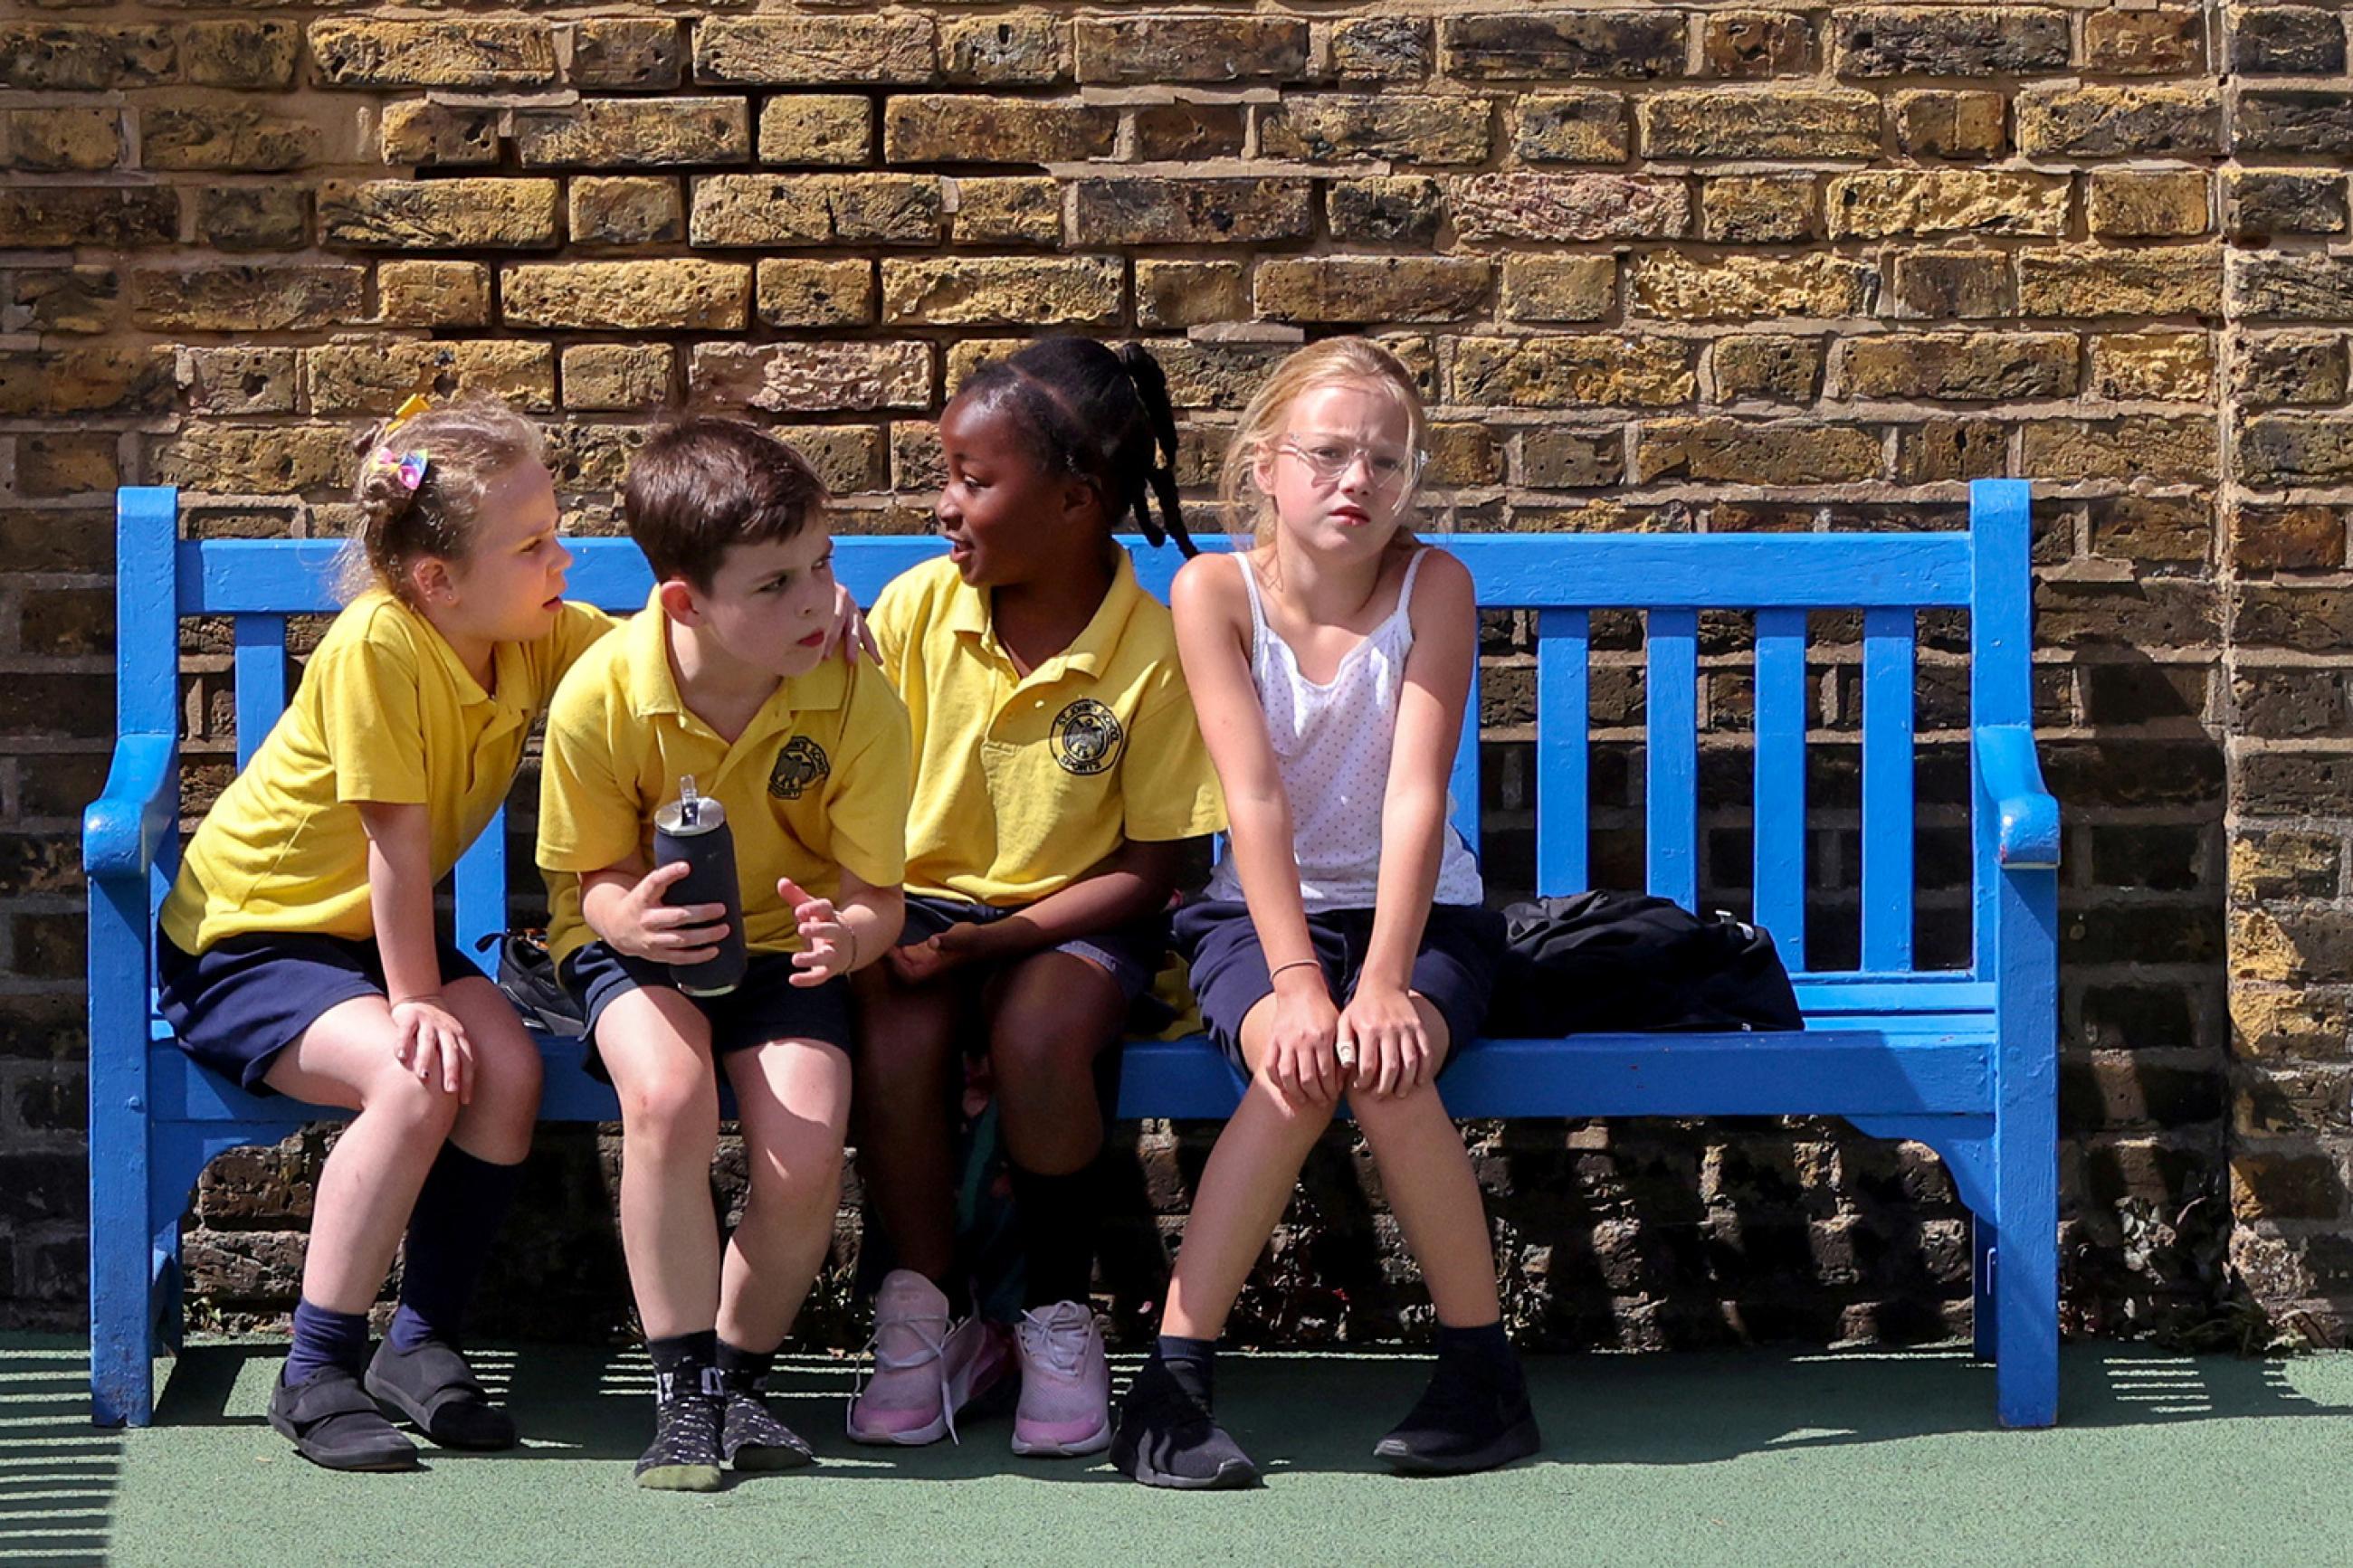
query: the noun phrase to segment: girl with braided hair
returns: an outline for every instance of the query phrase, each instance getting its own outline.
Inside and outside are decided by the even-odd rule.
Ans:
[[[1155,544],[1171,540],[1189,555],[1173,473],[1176,432],[1162,371],[1145,350],[1063,337],[1038,342],[975,374],[945,408],[939,426],[947,479],[935,511],[950,550],[890,584],[874,605],[871,626],[912,721],[915,760],[902,945],[858,975],[864,1028],[855,1089],[860,1175],[894,1263],[877,1296],[873,1373],[852,1401],[847,1426],[856,1441],[913,1445],[953,1434],[956,1411],[1018,1368],[1013,1451],[1036,1457],[1094,1454],[1109,1444],[1108,1383],[1100,1329],[1089,1306],[1103,1126],[1092,1069],[1159,969],[1167,943],[1166,911],[1187,861],[1187,844],[1221,829],[1225,813],[1181,669],[1168,610],[1143,590],[1113,531],[1131,517]],[[1024,1258],[1024,1310],[1011,1329],[955,1312],[953,1106],[965,1045],[985,1048],[993,1070]]]

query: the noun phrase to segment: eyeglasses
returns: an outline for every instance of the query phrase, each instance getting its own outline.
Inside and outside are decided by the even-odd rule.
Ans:
[[[1312,436],[1302,437],[1283,437],[1277,448],[1301,460],[1321,483],[1336,483],[1362,460],[1373,489],[1379,490],[1396,489],[1416,479],[1427,459],[1427,453],[1397,446],[1360,444],[1335,437]]]

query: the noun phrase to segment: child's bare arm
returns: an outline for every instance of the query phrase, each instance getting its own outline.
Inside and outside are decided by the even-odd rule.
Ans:
[[[647,872],[640,858],[633,858],[581,877],[582,919],[599,938],[617,951],[634,957],[676,964],[694,964],[714,957],[725,931],[725,907],[719,903],[671,906],[664,901],[668,889],[690,872],[690,864],[681,859]]]
[[[1177,643],[1204,739],[1226,796],[1232,856],[1273,984],[1277,1006],[1265,1064],[1267,1076],[1282,1097],[1328,1104],[1341,1092],[1339,1067],[1335,1055],[1337,1014],[1309,934],[1299,878],[1292,810],[1249,664],[1250,614],[1241,573],[1250,567],[1239,556],[1229,566],[1201,556],[1180,570],[1172,596]]]
[[[1414,1087],[1427,1073],[1429,1043],[1409,996],[1410,976],[1437,885],[1445,841],[1449,773],[1462,725],[1476,651],[1477,624],[1473,587],[1467,569],[1451,556],[1433,551],[1422,570],[1411,611],[1414,638],[1404,673],[1382,818],[1382,849],[1373,929],[1356,996],[1343,1016],[1342,1031],[1358,1065],[1359,1085],[1384,1093]]]
[[[470,1100],[472,1083],[471,1048],[463,1026],[443,1002],[441,973],[434,925],[430,818],[425,805],[360,802],[356,805],[366,837],[371,912],[393,1017],[398,1028],[397,1058],[425,1082],[439,1081],[446,1091]]]

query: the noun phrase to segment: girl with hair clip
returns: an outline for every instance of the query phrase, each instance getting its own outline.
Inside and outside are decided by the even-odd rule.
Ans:
[[[1391,353],[1363,339],[1334,339],[1288,357],[1250,403],[1227,451],[1223,488],[1229,516],[1253,519],[1246,549],[1186,563],[1171,594],[1178,647],[1231,815],[1230,846],[1203,898],[1178,911],[1175,931],[1211,1036],[1250,1081],[1195,1192],[1156,1344],[1125,1398],[1112,1460],[1122,1472],[1150,1485],[1200,1489],[1255,1485],[1258,1469],[1212,1415],[1213,1348],[1243,1283],[1289,1200],[1303,1160],[1345,1097],[1378,1166],[1382,1188],[1426,1279],[1438,1321],[1438,1365],[1425,1395],[1374,1452],[1402,1473],[1486,1469],[1536,1451],[1539,1438],[1520,1368],[1502,1329],[1491,1241],[1473,1169],[1434,1084],[1452,1052],[1472,1046],[1484,1015],[1505,933],[1487,910],[1472,848],[1449,826],[1447,774],[1462,723],[1478,638],[1472,581],[1460,561],[1418,542],[1409,527],[1427,427],[1410,374]]]
[[[1070,1456],[1100,1452],[1111,1439],[1102,1332],[1088,1304],[1103,1131],[1092,1067],[1122,1037],[1131,1005],[1151,983],[1166,948],[1166,913],[1194,841],[1223,826],[1224,813],[1179,664],[1168,611],[1142,589],[1113,529],[1131,516],[1155,544],[1171,536],[1188,554],[1173,471],[1176,431],[1161,368],[1145,350],[1065,337],[1040,342],[974,374],[943,412],[940,433],[946,474],[936,513],[949,552],[899,577],[878,598],[870,623],[912,720],[916,770],[907,838],[906,927],[894,952],[857,976],[864,1025],[854,1093],[859,1172],[896,1265],[877,1293],[873,1374],[852,1399],[848,1432],[861,1443],[923,1444],[953,1433],[955,1413],[1018,1365],[1020,1386],[1011,1446],[1018,1455]],[[1011,1330],[953,1311],[955,1173],[951,1114],[966,1043],[985,1049],[993,1069],[1025,1263],[1024,1310]]]

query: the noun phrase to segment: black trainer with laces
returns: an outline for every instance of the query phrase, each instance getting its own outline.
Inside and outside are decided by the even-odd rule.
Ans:
[[[807,1467],[815,1461],[809,1446],[773,1413],[763,1395],[746,1381],[740,1384],[730,1379],[724,1396],[721,1447],[727,1463],[737,1471],[771,1472]]]
[[[722,1455],[723,1396],[698,1388],[676,1393],[656,1404],[657,1429],[653,1443],[638,1460],[634,1472],[637,1484],[646,1489],[703,1492],[718,1490],[722,1484]]]
[[[1525,1381],[1515,1360],[1487,1367],[1441,1355],[1426,1391],[1402,1421],[1375,1447],[1374,1454],[1398,1473],[1412,1475],[1461,1474],[1493,1468],[1538,1452],[1542,1444]]]
[[[1210,1410],[1210,1390],[1195,1367],[1173,1365],[1155,1354],[1141,1366],[1122,1404],[1119,1424],[1108,1453],[1118,1472],[1145,1485],[1179,1489],[1239,1489],[1260,1485],[1258,1468],[1215,1420]]]

